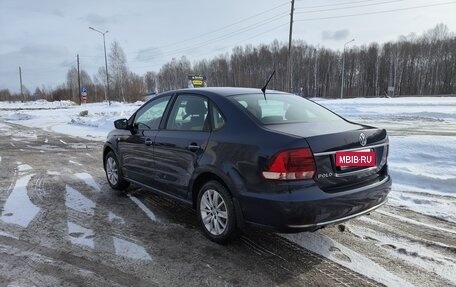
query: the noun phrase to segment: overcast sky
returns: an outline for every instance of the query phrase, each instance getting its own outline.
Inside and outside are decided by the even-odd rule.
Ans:
[[[36,1],[32,0],[0,0],[0,88],[16,92],[20,91],[18,67],[22,68],[23,84],[32,92],[38,87],[54,88],[66,81],[66,74],[69,69],[76,66],[76,54],[80,54],[80,67],[93,76],[100,67],[104,67],[103,41],[102,35],[89,29],[89,25],[101,31],[110,30],[106,35],[107,50],[113,41],[118,41],[125,52],[130,70],[141,75],[148,71],[159,71],[160,67],[174,57],[179,58],[184,55],[192,62],[204,58],[211,58],[220,54],[230,53],[234,46],[250,44],[270,43],[275,39],[287,44],[289,26],[290,0],[233,0],[229,1],[213,0],[132,0],[128,1],[88,0],[71,1],[59,0]],[[293,38],[303,40],[309,44],[341,50],[346,42],[354,38],[355,42],[348,45],[366,45],[373,42],[382,43],[395,40],[401,35],[420,34],[440,23],[447,25],[451,32],[456,32],[456,1],[444,0],[395,0],[296,0],[293,33]]]

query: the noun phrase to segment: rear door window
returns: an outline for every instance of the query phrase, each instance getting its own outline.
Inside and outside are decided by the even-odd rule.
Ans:
[[[179,95],[175,102],[170,114],[166,129],[171,130],[194,131],[201,131],[205,130],[209,128],[209,123],[210,122],[206,121],[208,113],[208,100],[204,97],[196,95]]]

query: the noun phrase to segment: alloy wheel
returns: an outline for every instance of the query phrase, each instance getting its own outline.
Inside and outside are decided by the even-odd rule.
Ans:
[[[228,223],[228,218],[227,207],[225,202],[222,196],[216,190],[212,189],[207,189],[204,193],[201,198],[200,209],[201,216],[204,226],[209,233],[216,236],[220,235],[226,230]]]
[[[106,163],[106,171],[107,177],[111,185],[116,185],[118,182],[118,169],[117,164],[114,158],[110,157],[108,157]]]

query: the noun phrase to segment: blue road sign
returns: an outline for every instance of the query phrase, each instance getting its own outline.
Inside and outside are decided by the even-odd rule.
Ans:
[[[84,86],[82,89],[81,87],[81,96],[84,98],[86,98],[88,93],[87,94],[87,90]]]

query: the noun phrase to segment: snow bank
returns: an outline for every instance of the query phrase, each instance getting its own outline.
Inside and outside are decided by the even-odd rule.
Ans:
[[[20,102],[21,101],[13,102],[2,102],[0,105],[1,108],[15,110],[24,110],[43,109],[66,108],[76,106],[77,104],[71,101],[55,101],[51,102],[44,100],[36,100],[38,101],[34,101]]]
[[[138,102],[131,104],[127,104],[116,102],[111,102],[111,106],[106,103],[94,103],[78,105],[70,101],[50,102],[41,100],[36,102],[14,103],[0,102],[0,117],[8,121],[20,123],[24,125],[76,136],[92,140],[104,141],[108,132],[114,128],[113,124],[114,120],[121,118],[127,118],[131,116],[143,102]],[[80,116],[80,111],[88,111],[88,116]]]

